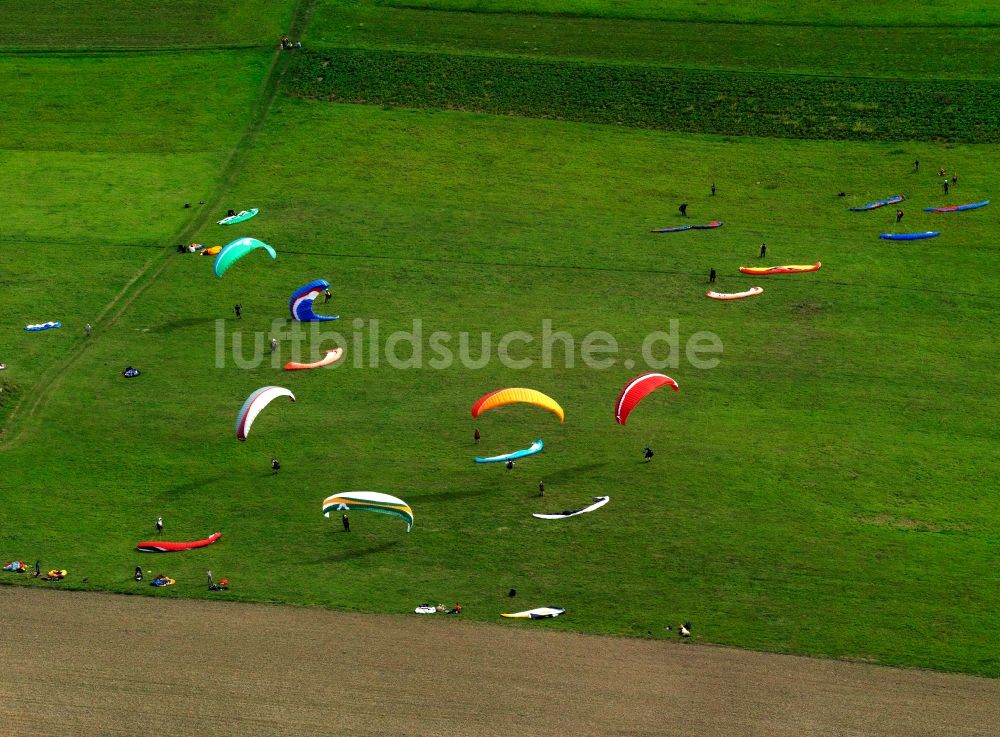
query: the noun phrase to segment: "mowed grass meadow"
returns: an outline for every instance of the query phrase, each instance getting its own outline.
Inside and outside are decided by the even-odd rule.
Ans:
[[[206,598],[205,569],[234,583],[224,598],[403,613],[423,602],[463,603],[463,617],[496,623],[499,612],[551,604],[567,607],[567,616],[533,626],[644,637],[672,636],[664,627],[689,619],[701,641],[998,676],[998,581],[996,301],[997,223],[994,207],[947,216],[922,213],[924,206],[980,201],[999,191],[996,146],[945,140],[827,140],[718,135],[460,110],[352,104],[313,98],[301,84],[302,55],[278,79],[270,38],[252,38],[259,48],[214,48],[239,41],[207,34],[203,50],[0,54],[1,82],[20,103],[0,146],[11,212],[0,224],[0,268],[5,287],[0,335],[2,446],[0,555],[70,570],[63,587]],[[340,343],[347,353],[340,367],[283,373],[291,341],[254,363],[249,345],[288,327],[287,296],[316,277],[332,282],[335,337],[306,344],[313,352]],[[643,339],[676,325],[680,351],[665,369],[682,388],[650,395],[623,428],[613,421],[613,401],[627,380],[642,370]],[[393,493],[414,507],[413,531],[387,516],[354,514],[350,535],[319,513],[325,495],[355,488]],[[324,4],[274,10],[274,18],[312,18],[318,54],[370,44],[324,22],[333,12],[395,15],[399,8]],[[531,386],[554,396],[566,410],[565,424],[535,408],[511,406],[472,420],[468,410],[478,396],[502,386]],[[216,280],[208,257],[173,252],[177,240],[217,245],[246,234],[270,243],[278,259],[254,253]],[[490,332],[493,358],[481,368],[431,368],[428,335],[469,333],[477,357],[481,333]],[[276,401],[259,417],[245,444],[233,437],[235,413],[250,391],[272,383],[290,388],[297,402]],[[167,540],[198,539],[221,530],[222,541],[204,550],[170,556],[138,555],[134,543],[152,537],[155,517],[164,516]],[[394,369],[385,356],[386,337],[417,322],[423,334],[421,367]],[[756,265],[760,242],[768,243],[767,264],[824,262],[817,273],[754,279],[737,267]],[[598,370],[581,365],[580,342],[594,330],[616,340],[613,366]],[[718,366],[698,369],[684,355],[685,342],[703,330],[719,337]],[[540,437],[546,450],[509,471],[471,459],[525,447]],[[535,364],[519,371],[497,360],[497,339],[524,330],[535,340],[510,350]],[[544,324],[574,339],[574,366],[557,344],[552,367],[541,366]],[[723,304],[705,298],[708,269],[717,269],[719,292],[765,287],[756,299]],[[530,515],[582,506],[605,493],[612,501],[596,514],[548,523]],[[846,208],[899,193],[908,195],[899,227],[892,208],[854,214]],[[879,232],[941,229],[937,239],[905,244],[878,240]],[[130,580],[134,565],[178,579],[160,592]],[[229,208],[260,207],[260,216],[230,229],[214,223]],[[654,235],[651,228],[721,219],[721,229]],[[25,334],[25,323],[62,319],[62,330]],[[939,165],[961,177],[946,197],[936,174]],[[389,35],[371,46],[383,52],[409,49]],[[401,80],[390,70],[370,82],[390,91]],[[615,15],[607,6],[568,7],[564,12]],[[491,14],[456,13],[487,30]],[[144,371],[137,380],[120,377],[126,364]],[[639,462],[646,442],[657,452],[651,464]],[[3,582],[48,585],[4,573]],[[478,49],[485,60],[507,51]]]

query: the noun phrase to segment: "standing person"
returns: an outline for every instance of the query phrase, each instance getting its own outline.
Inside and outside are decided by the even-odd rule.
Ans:
[[[40,576],[40,560],[36,560],[34,567],[34,572],[33,576],[37,578],[38,577]]]
[[[350,522],[349,517],[347,513],[342,515],[342,524],[345,532],[350,532]]]
[[[538,496],[540,497],[544,497],[545,489],[543,481],[540,481],[538,487],[539,492]]]
[[[505,467],[507,471],[509,471],[513,469],[515,465],[513,460],[507,460],[505,464]]]
[[[766,249],[767,251],[766,243],[762,243],[760,247],[759,258],[763,259],[766,255]]]
[[[654,454],[652,449],[649,445],[645,445],[643,456],[644,458],[644,462],[650,462]]]
[[[687,203],[681,203],[678,209],[681,215],[686,217],[687,215]]]
[[[480,442],[481,436],[480,432],[478,428],[475,428],[474,433],[474,443],[477,444]]]
[[[324,304],[328,303],[332,298],[332,294],[330,290],[331,289],[326,289],[324,293]]]
[[[919,172],[919,160],[915,160],[914,163],[914,170],[915,172]]]
[[[956,172],[954,175],[953,173],[951,180],[952,184],[957,184],[958,178],[958,176]]]
[[[242,313],[242,305],[238,303],[234,306],[234,311],[237,319],[241,319]]]
[[[272,337],[270,340],[270,350],[271,354],[274,354],[277,350],[278,344],[275,338]]]
[[[898,224],[902,219],[904,215],[904,213],[902,209],[897,209],[896,214],[896,223]]]
[[[946,195],[949,193],[949,183],[947,179],[946,178],[943,182],[943,190]]]
[[[709,275],[709,283],[715,283],[717,274],[715,269],[711,267]]]
[[[712,197],[713,196],[715,196],[716,192],[716,184],[713,182],[710,189]]]
[[[162,533],[164,526],[162,517],[158,517],[155,524],[156,531],[158,535]]]
[[[90,337],[92,333],[92,326],[89,322],[85,326],[84,330],[85,334],[86,337]]]
[[[275,474],[280,470],[280,464],[278,460],[273,456],[271,460],[271,465],[272,473]]]
[[[213,579],[213,575],[211,569],[206,570],[207,579],[207,583],[210,588],[212,587],[214,582]]]
[[[134,573],[134,580],[137,582],[141,582],[143,579],[143,572],[141,566],[136,565]]]

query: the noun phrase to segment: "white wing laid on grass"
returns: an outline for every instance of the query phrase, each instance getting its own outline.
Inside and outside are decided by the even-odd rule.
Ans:
[[[538,619],[553,618],[562,615],[566,610],[560,607],[541,607],[516,613],[502,613],[501,616],[507,618],[515,618]]]
[[[595,497],[592,504],[583,508],[572,510],[568,510],[558,513],[549,514],[533,513],[532,516],[539,519],[563,519],[589,513],[606,505],[609,501],[610,497],[606,496]]]

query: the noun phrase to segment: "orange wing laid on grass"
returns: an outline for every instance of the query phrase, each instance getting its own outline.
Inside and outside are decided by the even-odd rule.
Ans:
[[[343,349],[338,347],[327,351],[325,356],[321,360],[311,363],[307,363],[289,362],[284,365],[284,370],[302,370],[319,368],[333,364],[340,360],[343,355]]]
[[[770,267],[740,267],[739,271],[745,274],[762,275],[800,273],[818,271],[821,267],[821,262],[817,262],[812,265],[786,265]]]

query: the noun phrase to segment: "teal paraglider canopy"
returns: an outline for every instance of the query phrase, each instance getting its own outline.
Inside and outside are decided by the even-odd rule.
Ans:
[[[265,249],[272,259],[276,259],[276,252],[270,245],[251,237],[244,237],[233,241],[225,246],[216,256],[213,265],[213,269],[216,276],[221,278],[226,271],[237,261],[257,249]]]

